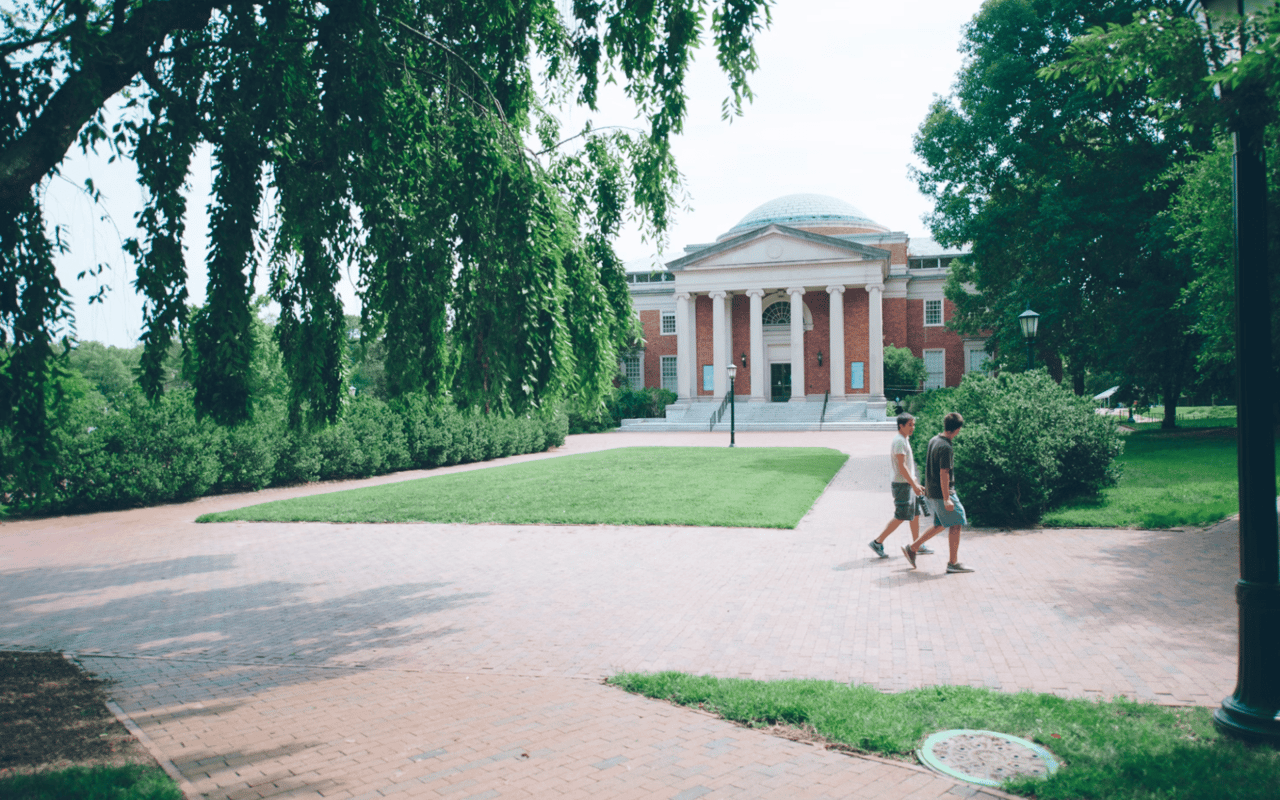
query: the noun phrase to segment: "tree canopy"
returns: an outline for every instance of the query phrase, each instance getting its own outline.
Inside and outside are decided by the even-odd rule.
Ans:
[[[769,22],[769,0],[351,0],[339,3],[221,0],[5,1],[0,30],[0,421],[23,432],[22,444],[37,455],[49,405],[55,401],[57,339],[74,319],[52,263],[64,240],[42,207],[42,185],[73,146],[103,146],[134,160],[148,200],[137,221],[142,235],[126,244],[138,268],[134,285],[145,299],[140,382],[152,398],[163,390],[163,358],[176,339],[187,348],[198,410],[222,423],[237,423],[251,414],[252,294],[256,270],[266,269],[280,314],[275,331],[289,385],[293,421],[320,423],[335,418],[341,398],[341,339],[347,331],[335,285],[344,268],[357,275],[365,333],[384,342],[388,391],[451,395],[461,404],[518,414],[567,395],[591,404],[602,399],[616,369],[615,350],[635,333],[622,267],[609,242],[629,213],[646,221],[653,235],[665,231],[679,175],[669,146],[686,116],[684,81],[695,47],[709,42],[728,81],[725,114],[737,113],[751,94],[746,80],[756,64],[752,37]],[[195,148],[210,145],[215,165],[209,225],[207,304],[190,311],[183,249],[187,210],[182,192]],[[602,81],[618,81],[648,129],[561,131],[555,112],[564,103],[595,105]],[[124,116],[112,125],[103,108],[117,94],[127,100]]]
[[[1190,312],[1177,303],[1191,276],[1189,261],[1175,248],[1165,211],[1175,187],[1165,180],[1170,168],[1209,146],[1209,131],[1194,132],[1147,112],[1151,103],[1142,80],[1111,94],[1094,91],[1087,80],[1068,73],[1049,74],[1044,70],[1064,58],[1072,41],[1098,26],[1129,21],[1150,0],[989,0],[969,25],[961,48],[967,57],[951,96],[937,101],[916,137],[919,187],[936,202],[930,225],[943,244],[971,244],[973,253],[954,270],[946,293],[958,309],[952,325],[967,333],[992,332],[990,348],[1003,368],[1017,368],[1023,342],[1015,318],[1029,305],[1042,315],[1037,350],[1053,369],[1065,368],[1080,393],[1086,370],[1122,370],[1138,383],[1157,388],[1174,403],[1190,373],[1194,348]],[[1178,2],[1154,3],[1174,10]]]
[[[1147,94],[1149,115],[1188,129],[1215,129],[1215,147],[1172,169],[1168,182],[1177,187],[1166,212],[1179,250],[1190,262],[1194,277],[1184,289],[1180,304],[1191,312],[1199,344],[1195,365],[1201,381],[1229,385],[1236,369],[1236,318],[1233,227],[1232,142],[1224,132],[1248,114],[1266,130],[1262,143],[1268,186],[1268,257],[1272,299],[1280,295],[1280,125],[1277,118],[1280,99],[1280,5],[1242,18],[1231,15],[1198,20],[1162,8],[1137,12],[1129,22],[1098,27],[1072,42],[1062,62],[1046,69],[1045,75],[1071,74],[1085,81],[1095,92],[1111,94],[1141,88]],[[1280,385],[1280,306],[1271,303],[1273,385]],[[1273,397],[1273,415],[1280,411],[1280,398]]]

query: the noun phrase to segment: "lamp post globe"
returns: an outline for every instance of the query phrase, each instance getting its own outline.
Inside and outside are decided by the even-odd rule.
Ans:
[[[731,360],[727,367],[727,371],[729,379],[729,400],[731,420],[731,427],[730,425],[731,436],[730,447],[735,447],[735,429],[736,425],[735,414],[735,379],[737,370],[737,366]]]
[[[1274,422],[1271,410],[1272,375],[1266,169],[1264,153],[1265,114],[1258,112],[1267,101],[1266,87],[1255,85],[1232,88],[1233,182],[1235,253],[1237,452],[1239,500],[1240,578],[1236,585],[1238,612],[1238,667],[1236,691],[1214,712],[1214,723],[1221,731],[1248,740],[1280,745],[1280,553],[1275,486]],[[1191,0],[1186,7],[1191,12],[1199,6],[1218,21],[1275,5],[1275,0]],[[1237,60],[1248,43],[1242,41],[1230,52]]]
[[[1022,334],[1027,345],[1027,370],[1030,371],[1033,367],[1034,360],[1033,347],[1038,331],[1039,314],[1033,311],[1028,307],[1018,318]]]

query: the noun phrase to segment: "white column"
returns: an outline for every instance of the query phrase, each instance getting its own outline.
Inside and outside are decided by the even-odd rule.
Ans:
[[[848,369],[845,365],[844,318],[843,295],[846,287],[842,285],[831,285],[826,290],[830,296],[829,357],[830,395],[832,399],[843,398],[848,391]]]
[[[883,367],[884,341],[882,309],[883,284],[870,284],[865,287],[869,295],[868,331],[869,341],[869,357],[867,381],[869,389],[869,402],[884,402]]]
[[[749,366],[751,374],[751,384],[750,401],[768,401],[768,377],[763,338],[762,305],[763,289],[751,289],[746,292],[750,302],[750,335]]]
[[[714,291],[709,293],[712,303],[713,349],[713,375],[714,397],[723,398],[727,392],[728,382],[725,359],[726,343],[727,336],[725,314],[725,305],[726,291]]]
[[[725,333],[725,359],[724,363],[726,367],[730,364],[736,364],[735,347],[733,333],[733,311],[734,295],[727,292],[724,301]],[[726,377],[726,388],[728,382]]]
[[[693,371],[692,363],[696,349],[692,336],[693,329],[691,323],[691,297],[689,293],[682,292],[676,294],[677,375],[677,392],[680,401],[686,401],[693,397],[691,378]]]
[[[791,287],[786,290],[790,297],[791,314],[790,333],[791,365],[791,401],[804,401],[806,397],[804,376],[805,353],[804,349],[803,304],[801,297],[806,291],[801,287]]]

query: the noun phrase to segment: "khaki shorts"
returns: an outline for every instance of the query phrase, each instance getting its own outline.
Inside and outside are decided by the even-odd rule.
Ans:
[[[910,521],[922,511],[918,506],[916,497],[909,483],[892,482],[891,487],[895,508],[894,515],[895,519]]]

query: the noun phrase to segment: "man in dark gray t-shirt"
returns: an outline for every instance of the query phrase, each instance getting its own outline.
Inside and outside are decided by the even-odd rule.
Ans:
[[[903,551],[914,569],[920,546],[945,528],[949,529],[950,558],[946,569],[947,573],[965,573],[974,571],[958,561],[958,550],[962,527],[967,521],[963,507],[955,490],[953,441],[965,423],[959,412],[951,412],[944,417],[944,431],[929,441],[926,457],[926,494],[933,516],[933,525],[910,545],[904,546]]]

